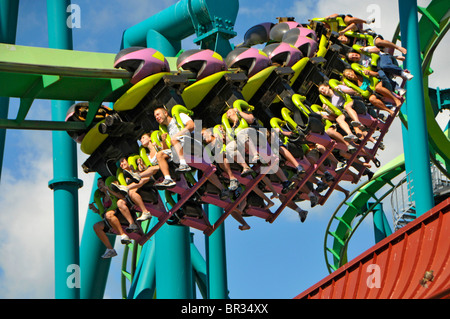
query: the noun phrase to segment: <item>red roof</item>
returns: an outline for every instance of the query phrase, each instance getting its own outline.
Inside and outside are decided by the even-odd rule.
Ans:
[[[437,206],[383,240],[293,299],[411,299],[450,298],[450,197]]]

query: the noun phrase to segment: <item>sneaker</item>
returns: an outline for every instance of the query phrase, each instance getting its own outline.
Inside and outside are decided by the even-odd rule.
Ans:
[[[254,172],[249,166],[248,168],[244,168],[242,172],[241,171],[241,176],[244,177],[248,176],[249,175],[254,173]]]
[[[123,235],[121,235],[121,243],[125,245],[127,245],[131,243],[131,239],[125,234]]]
[[[357,150],[357,148],[352,145],[348,145],[347,149],[348,153],[352,154],[356,152]]]
[[[318,181],[317,184],[316,192],[320,193],[329,187],[328,186],[326,183],[325,183],[321,181]]]
[[[298,212],[300,220],[303,223],[305,221],[308,213],[308,211],[301,209],[300,212]]]
[[[284,181],[283,183],[282,181],[282,186],[283,186],[282,190],[282,194],[286,194],[288,191],[293,189],[295,185],[295,182],[291,181],[293,182],[288,181]]]
[[[113,256],[117,256],[117,252],[113,249],[106,249],[105,253],[100,257],[104,259],[115,257]]]
[[[111,183],[110,186],[111,190],[114,192],[122,194],[126,196],[127,194],[128,196],[128,188],[126,186],[114,183]]]
[[[358,139],[358,137],[352,134],[348,134],[350,135],[346,135],[344,138],[345,141],[349,142],[353,141],[357,141]]]
[[[230,182],[228,189],[231,191],[235,191],[238,188],[239,184],[238,180],[236,179],[231,179]]]
[[[189,165],[185,164],[180,164],[178,168],[174,170],[177,172],[187,172],[191,171],[191,169]]]
[[[316,195],[312,195],[310,196],[309,196],[311,208],[317,205],[318,203],[318,199]]]
[[[397,90],[398,95],[402,96],[403,97],[406,93],[406,89],[402,88],[397,86],[396,90]]]
[[[124,230],[128,233],[134,233],[139,231],[139,229],[138,225],[134,224],[130,224],[132,225],[128,225],[130,226],[128,227]]]
[[[299,164],[296,169],[297,169],[297,174],[301,174],[306,172],[303,166]]]
[[[331,182],[335,181],[335,178],[334,177],[330,172],[326,171],[325,170],[324,174],[326,182]]]
[[[223,189],[220,194],[220,199],[223,200],[224,200],[230,197],[230,189]]]
[[[346,163],[344,162],[338,162],[337,166],[335,170],[336,173],[338,173],[345,169]]]
[[[382,141],[379,145],[379,149],[381,150],[385,150],[385,146],[383,142]]]
[[[251,163],[258,163],[258,161],[261,165],[266,166],[269,164],[267,161],[258,154],[256,154],[253,158]]]
[[[258,163],[256,162],[261,161],[261,156],[258,154],[256,154],[252,159],[251,163]]]
[[[152,216],[149,212],[144,212],[138,219],[137,217],[137,221],[144,221],[149,219],[153,217]]]
[[[367,176],[369,181],[370,180],[371,180],[374,175],[374,174],[375,173],[370,170],[366,168],[364,172],[363,171],[363,175]]]
[[[414,77],[411,73],[407,71],[403,71],[401,75],[402,77],[406,78],[407,81],[409,81]]]
[[[176,186],[176,183],[171,179],[164,179],[162,182],[154,184],[157,189],[161,189],[172,188]]]
[[[351,125],[354,127],[362,127],[364,126],[361,122],[357,121],[351,121]]]
[[[141,179],[141,177],[138,173],[134,172],[124,169],[123,171],[124,177],[131,179],[132,182],[139,183]]]

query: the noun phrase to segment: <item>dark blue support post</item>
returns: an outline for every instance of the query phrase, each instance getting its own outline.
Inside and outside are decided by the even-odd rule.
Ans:
[[[225,225],[223,223],[205,240],[206,248],[207,271],[208,277],[208,299],[227,299],[228,297],[227,277],[226,260],[225,237]],[[208,217],[211,224],[215,223],[223,213],[223,209],[213,205],[205,205],[207,208]]]
[[[65,131],[57,131],[52,133],[53,149],[53,169],[54,179],[49,182],[49,186],[54,192],[54,217],[55,265],[55,297],[59,299],[78,299],[80,294],[79,247],[78,204],[78,190],[82,185],[82,181],[77,178],[77,153],[75,143]],[[50,48],[73,50],[71,29],[68,28],[66,20],[68,16],[66,12],[71,0],[47,0],[47,10],[49,45]],[[64,121],[68,108],[74,103],[70,101],[52,101],[52,121]]]
[[[0,43],[15,44],[16,38],[17,24],[18,14],[19,0],[0,0]],[[9,97],[0,97],[0,119],[5,119],[8,117],[9,105]],[[0,129],[0,180],[3,164],[4,151],[6,136],[6,129]]]
[[[399,0],[400,21],[402,44],[408,50],[405,63],[406,67],[415,77],[407,83],[406,87],[407,91],[406,96],[408,123],[408,137],[409,151],[411,154],[410,162],[412,171],[411,175],[417,216],[419,216],[426,212],[434,206],[430,167],[428,140],[425,109],[423,80],[422,76],[418,21],[417,0]]]

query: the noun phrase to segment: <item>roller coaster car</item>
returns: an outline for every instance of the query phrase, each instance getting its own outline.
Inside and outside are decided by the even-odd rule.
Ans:
[[[359,97],[352,97],[345,93],[340,90],[339,85],[345,84],[342,82],[335,79],[331,79],[328,83],[333,90],[338,94],[342,96],[346,101],[346,103],[353,102],[353,108],[356,112],[362,124],[368,127],[372,126],[375,122],[377,129],[383,130],[386,124],[376,118],[376,114],[368,110],[373,109],[370,105],[365,103],[363,99]],[[327,99],[321,99],[324,103],[328,104],[332,103]]]
[[[282,114],[280,108],[284,106],[292,112],[293,116],[293,120],[296,124],[299,134],[308,134],[311,130],[316,133],[323,134],[323,126],[321,123],[320,117],[316,119],[314,115],[307,116],[292,102],[293,98],[296,94],[289,84],[290,78],[294,72],[292,68],[286,67],[279,67],[271,66],[262,70],[249,79],[242,91],[243,96],[250,104],[255,106],[253,113],[257,118],[261,120],[265,127],[270,127],[270,121],[274,116]],[[278,99],[282,102],[280,106],[274,102]]]
[[[96,108],[91,106],[91,113],[94,108],[95,114],[91,115],[89,112],[90,104],[89,102],[80,102],[72,105],[67,111],[65,121],[68,122],[86,122],[89,116],[93,116],[92,122],[92,126],[103,120],[114,113],[112,109],[104,105],[101,105]],[[89,128],[79,131],[67,131],[70,137],[80,144],[86,134],[90,130]]]
[[[324,70],[328,70],[324,74],[329,78],[340,76],[344,70],[350,67],[350,64],[341,58],[342,51],[340,46],[336,45],[337,44],[332,44],[328,49],[324,57],[326,61],[323,67]]]
[[[235,100],[241,98],[240,89],[248,79],[243,73],[233,73],[227,70],[227,65],[221,56],[215,52],[210,50],[187,50],[177,58],[177,67],[184,70],[188,70],[196,75],[197,80],[183,91],[182,97],[188,109],[195,109],[198,118],[204,122],[201,124],[205,127],[212,127],[221,122],[221,116],[226,110]]]
[[[280,196],[281,205],[277,209],[270,217],[268,221],[272,223],[274,222],[288,204],[292,201],[307,199],[309,199],[304,193],[299,193],[305,185],[312,191],[312,186],[308,186],[310,178],[319,171],[320,166],[332,152],[336,143],[330,139],[325,135],[322,136],[318,135],[317,138],[319,138],[321,143],[328,142],[324,145],[327,145],[326,150],[313,165],[304,158],[303,154],[298,154],[292,153],[293,156],[302,155],[302,158],[295,158],[304,168],[306,172],[302,175],[300,179],[297,177],[295,184],[292,190],[285,194]],[[288,122],[274,117],[271,122],[272,127],[282,130],[282,126],[288,126]],[[286,170],[291,177],[294,173],[292,163],[287,164],[285,163],[281,166],[286,173]],[[276,191],[280,194],[282,194],[278,184],[273,184]],[[273,182],[277,177],[272,175],[270,177]],[[288,144],[284,145],[289,149]],[[315,138],[310,136],[311,140]],[[309,133],[311,134],[316,135],[315,133]],[[319,194],[318,198],[322,197]]]
[[[127,131],[131,130],[126,127],[132,123],[136,128],[136,139],[138,139],[142,133],[158,129],[158,125],[154,120],[153,112],[158,107],[163,106],[170,112],[175,105],[184,105],[181,95],[182,90],[189,84],[189,75],[182,74],[159,73],[151,75],[136,84],[114,103],[114,109],[118,111],[118,116],[103,125],[103,132],[112,135],[116,132],[121,135],[120,131],[124,129]]]
[[[326,25],[322,22],[316,21],[310,21],[309,28],[311,28],[315,32],[318,39],[320,39],[322,36],[329,37],[328,34],[329,33],[325,26]]]
[[[271,42],[282,42],[283,36],[290,30],[294,28],[300,27],[299,23],[290,18],[281,18],[277,24],[276,24],[270,29],[269,36]]]
[[[305,28],[293,28],[284,34],[282,41],[290,44],[298,48],[303,54],[303,56],[311,58],[315,56],[317,52],[319,46],[316,35],[312,30]]]
[[[314,100],[314,87],[318,85],[323,82],[326,77],[319,66],[321,63],[325,62],[325,58],[316,58],[314,59],[304,58],[291,67],[294,71],[294,75],[291,79],[290,84],[291,87],[294,92],[306,97],[310,100]]]
[[[232,105],[234,101],[241,97],[240,89],[247,80],[247,77],[242,73],[231,73],[229,70],[216,73],[197,81],[185,89],[182,94],[182,97],[188,109],[195,109],[198,118],[202,120],[202,125],[205,127],[212,127],[219,123],[220,123],[222,114],[228,109],[228,105]]]
[[[305,140],[323,145],[327,149],[331,147],[346,152],[348,147],[344,144],[335,142],[326,134],[309,133]],[[360,154],[365,157],[371,159],[375,153],[374,148],[378,146],[378,144],[371,150],[366,150],[365,146],[369,138],[375,129],[377,122],[373,119],[367,119],[371,122],[366,123],[370,125],[368,134],[362,142],[357,146],[359,150],[354,154]],[[295,130],[296,122],[291,117],[292,113],[285,107],[282,111],[284,121],[279,120],[277,123],[275,117],[271,123],[272,127],[280,127],[278,126],[289,124],[291,130]],[[304,100],[294,96],[293,102],[302,110],[305,115],[317,114],[314,112],[320,112],[321,107],[317,105],[308,106],[304,104]],[[338,176],[339,180],[353,181],[353,177],[345,172],[338,174],[335,173],[333,168],[329,168],[328,170],[334,177]],[[333,123],[325,119],[325,130]],[[354,155],[348,164],[351,165],[356,157]],[[361,166],[358,171],[362,174],[365,168]],[[333,105],[329,105],[333,108],[336,109]],[[324,103],[328,101],[329,101],[324,99]],[[361,152],[364,148],[364,153]],[[337,183],[334,183],[334,188]]]
[[[114,107],[115,113],[105,118],[105,120],[99,123],[88,132],[81,145],[81,150],[90,156],[83,165],[84,172],[92,172],[97,171],[103,176],[108,176],[115,171],[114,166],[121,157],[135,154],[140,150],[137,141],[143,133],[158,129],[159,127],[154,118],[153,112],[156,107],[163,105],[171,112],[174,107],[184,103],[179,93],[188,82],[188,75],[182,74],[176,75],[164,72],[151,75],[145,78],[133,86],[115,102]]]
[[[239,46],[250,47],[256,45],[265,43],[269,41],[270,39],[270,31],[274,25],[274,23],[270,22],[265,22],[267,23],[262,23],[254,26],[247,30],[245,34],[244,35],[244,42]]]
[[[310,19],[311,23],[323,23],[324,26],[332,32],[338,32],[342,29],[346,27],[346,25],[342,17],[338,16],[331,18],[316,18]]]
[[[126,221],[122,222],[121,220],[121,227],[124,232],[128,233],[129,238],[139,242],[144,234],[144,232],[142,228],[139,223],[136,224],[140,227],[137,231],[133,232],[128,232],[128,224]],[[105,208],[101,199],[100,190],[97,189],[94,193],[94,201],[99,211],[99,215],[103,218],[103,214],[105,213]],[[112,183],[117,181],[117,178],[114,176],[110,176],[105,179],[105,185],[109,188]],[[117,203],[117,199],[114,195],[110,195],[112,200],[112,205],[108,207],[108,210],[117,208],[116,201]],[[129,204],[131,217],[135,220],[137,216],[136,215],[136,211]],[[110,232],[116,235],[120,235],[118,231],[111,227]]]
[[[273,115],[269,108],[278,96],[284,102],[287,98],[288,100],[291,93],[292,93],[288,84],[288,80],[293,74],[292,68],[287,67],[281,67],[271,66],[259,72],[249,79],[245,86],[243,87],[242,92],[244,99],[254,106],[255,106],[254,115],[263,122],[264,126],[268,125]]]
[[[121,68],[133,73],[131,81],[134,85],[149,75],[163,72],[169,72],[170,68],[168,63],[162,53],[152,48],[138,47],[130,47],[121,50],[115,57],[114,66],[116,68]]]

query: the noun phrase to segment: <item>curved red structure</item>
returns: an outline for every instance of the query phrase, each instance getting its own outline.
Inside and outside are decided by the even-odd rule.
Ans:
[[[442,202],[426,213],[371,248],[293,299],[417,299],[450,298],[450,197]]]

